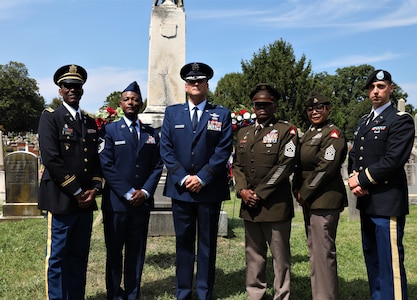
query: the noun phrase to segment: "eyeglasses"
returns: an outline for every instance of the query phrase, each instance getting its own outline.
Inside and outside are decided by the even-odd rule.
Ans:
[[[196,83],[200,84],[206,82],[206,79],[199,79],[193,80],[189,79],[191,80],[186,80],[186,83],[190,85],[195,85]]]
[[[310,106],[306,108],[307,113],[311,113],[315,110],[318,114],[319,113],[323,112],[326,106],[327,105],[320,104],[315,106]]]
[[[75,90],[80,89],[82,89],[82,84],[72,83],[62,83],[62,85],[61,86],[68,90],[75,89]]]
[[[254,102],[253,104],[254,108],[258,109],[262,107],[269,107],[274,103],[272,102]]]

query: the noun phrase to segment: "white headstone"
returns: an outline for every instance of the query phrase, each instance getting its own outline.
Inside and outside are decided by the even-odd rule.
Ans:
[[[401,112],[405,112],[405,100],[402,98],[398,100],[398,110]]]

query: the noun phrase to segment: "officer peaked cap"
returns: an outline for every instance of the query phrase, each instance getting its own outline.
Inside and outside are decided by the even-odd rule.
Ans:
[[[73,64],[69,65],[66,65],[59,68],[55,73],[53,77],[54,83],[59,86],[63,83],[74,83],[83,85],[86,81],[87,79],[87,73],[86,71],[83,67]]]
[[[280,95],[278,91],[273,87],[269,84],[265,83],[260,83],[255,86],[255,88],[251,91],[250,95],[249,95],[252,101],[256,101],[257,99],[254,99],[254,97],[257,93],[261,92],[265,92],[269,94],[274,102],[278,101],[280,99]],[[264,97],[262,97],[258,100],[263,100],[261,101],[267,100],[271,100],[270,98],[260,99]]]
[[[194,63],[190,63],[183,66],[180,71],[180,75],[183,80],[191,80],[206,79],[208,80],[212,78],[214,74],[214,72],[212,68],[206,64],[199,62],[192,62]]]
[[[330,104],[330,101],[324,96],[317,92],[313,91],[308,94],[307,99],[304,104],[307,107],[319,105],[319,104],[328,105]]]

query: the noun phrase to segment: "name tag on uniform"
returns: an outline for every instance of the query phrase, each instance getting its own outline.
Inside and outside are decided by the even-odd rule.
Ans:
[[[122,140],[124,141],[115,141],[115,145],[117,146],[118,145],[122,145],[126,144],[126,141]]]
[[[178,124],[180,125],[175,125],[175,129],[180,129],[185,128],[185,125],[183,124]]]

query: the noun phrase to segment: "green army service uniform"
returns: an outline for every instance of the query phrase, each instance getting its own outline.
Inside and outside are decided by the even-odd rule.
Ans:
[[[250,126],[243,128],[238,132],[236,152],[236,160],[233,167],[233,173],[236,182],[235,187],[236,191],[243,189],[253,189],[262,200],[260,205],[254,208],[250,208],[242,202],[240,213],[240,217],[246,220],[254,222],[267,222],[289,220],[294,216],[292,195],[290,187],[289,176],[292,174],[295,161],[295,154],[297,143],[297,132],[296,127],[286,122],[273,119],[255,135],[255,126]]]
[[[294,176],[293,187],[298,192],[304,201],[303,208],[304,220],[310,259],[311,277],[311,284],[313,300],[320,299],[330,299],[335,300],[339,299],[339,288],[337,272],[336,246],[335,242],[340,213],[347,204],[346,189],[341,174],[341,168],[347,153],[347,146],[343,133],[327,120],[316,126],[311,126],[301,139],[297,161],[296,171]]]
[[[299,152],[299,161],[296,168],[296,174],[294,178],[294,187],[298,189],[301,196],[308,204],[310,209],[333,209],[342,211],[347,204],[347,200],[346,189],[341,174],[341,166],[346,158],[347,150],[346,141],[342,132],[334,125],[327,121],[317,127],[311,126],[303,136],[300,141]]]
[[[257,195],[261,199],[256,207],[249,207],[242,200],[240,213],[240,217],[244,219],[245,227],[246,281],[246,288],[249,300],[262,298],[266,290],[265,266],[266,248],[268,243],[274,260],[274,271],[275,277],[274,284],[275,296],[281,299],[289,299],[290,293],[290,252],[289,241],[291,226],[291,220],[294,215],[293,200],[290,187],[289,176],[293,173],[295,161],[295,153],[298,141],[297,128],[289,123],[272,118],[255,136],[255,126],[250,126],[243,128],[238,132],[236,150],[236,159],[232,169],[235,180],[235,187],[238,192],[243,189],[252,189]]]

